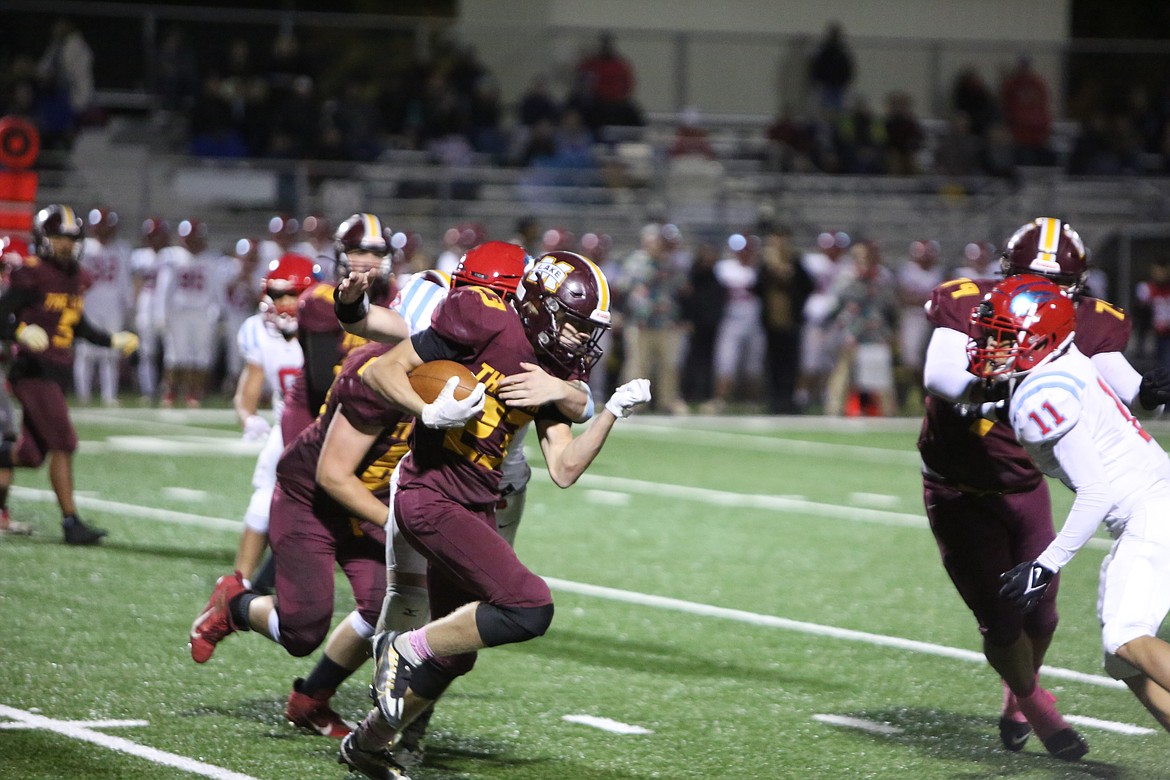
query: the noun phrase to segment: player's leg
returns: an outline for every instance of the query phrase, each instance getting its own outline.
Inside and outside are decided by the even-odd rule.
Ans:
[[[119,352],[111,348],[102,348],[100,352],[100,356],[98,360],[99,383],[103,406],[112,407],[118,405],[119,375],[121,360],[121,356]]]
[[[280,426],[275,426],[270,431],[263,448],[257,458],[252,478],[253,492],[243,518],[245,527],[238,544],[234,568],[248,580],[254,580],[264,553],[267,548],[269,520],[276,482],[276,467],[283,449],[283,440]]]
[[[0,460],[10,462],[19,433],[16,412],[8,393],[5,377],[0,373]],[[30,535],[33,530],[30,524],[12,520],[8,505],[8,494],[14,478],[14,470],[10,465],[0,467],[0,535]]]

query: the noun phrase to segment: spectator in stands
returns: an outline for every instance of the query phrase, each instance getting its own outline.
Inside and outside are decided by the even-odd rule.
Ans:
[[[725,290],[714,274],[714,268],[720,257],[718,249],[709,243],[703,242],[696,248],[687,283],[680,298],[682,316],[688,335],[683,364],[681,394],[686,401],[702,404],[714,397],[714,361],[715,345],[726,302]]]
[[[672,414],[687,414],[687,408],[679,393],[679,375],[684,324],[681,308],[681,297],[688,278],[671,263],[661,234],[663,225],[651,222],[642,228],[640,248],[628,256],[623,264],[620,282],[624,300],[623,315],[623,340],[625,359],[622,369],[622,383],[632,377],[650,377],[655,389],[656,409]]]
[[[838,115],[832,129],[834,145],[841,172],[855,174],[884,174],[887,168],[886,157],[887,137],[885,124],[873,112],[865,95],[855,95],[850,111]]]
[[[559,103],[553,98],[548,89],[548,80],[544,74],[537,74],[533,79],[519,101],[517,112],[518,121],[522,126],[530,128],[545,119],[554,124],[559,121],[561,110]]]
[[[181,26],[174,26],[168,30],[162,39],[154,62],[155,74],[155,91],[159,98],[161,107],[165,110],[174,111],[189,111],[198,96],[200,84],[197,58],[194,49],[187,39]]]
[[[820,157],[814,133],[807,119],[797,114],[793,106],[785,103],[780,114],[768,128],[766,134],[769,144],[769,160],[775,168],[785,172],[810,172],[820,170]]]
[[[471,146],[476,152],[490,155],[493,161],[498,161],[506,150],[506,141],[501,125],[503,111],[498,80],[485,73],[477,81],[469,101],[469,129]]]
[[[63,17],[57,19],[52,25],[49,44],[41,57],[37,67],[39,86],[37,97],[39,126],[42,148],[48,150],[67,150],[72,147],[74,136],[85,115],[93,107],[94,93],[92,50],[73,21]]]
[[[999,120],[999,109],[996,98],[977,69],[969,64],[957,73],[952,88],[951,105],[954,110],[963,112],[968,118],[970,133],[979,138],[984,138],[992,124]]]
[[[1149,312],[1150,320],[1155,339],[1155,353],[1157,367],[1170,369],[1170,264],[1162,259],[1150,266],[1148,279],[1137,286],[1136,297],[1142,308]]]
[[[629,126],[643,124],[641,110],[634,100],[635,76],[630,62],[618,52],[611,32],[604,32],[599,37],[596,50],[582,59],[577,66],[577,99],[581,101],[582,112],[587,125],[596,133],[599,128],[609,125]]]
[[[982,163],[983,145],[982,140],[971,132],[969,116],[961,110],[954,110],[949,118],[946,130],[940,135],[935,144],[933,165],[935,172],[947,177],[961,178],[978,174],[983,171]]]
[[[1075,174],[1115,176],[1143,171],[1141,138],[1128,116],[1120,114],[1108,114],[1097,108],[1083,125],[1069,156],[1068,167],[1069,172]]]
[[[1021,55],[1017,60],[1015,69],[1005,75],[1000,85],[1000,98],[1005,122],[1011,133],[1017,165],[1047,165],[1052,163],[1054,157],[1049,147],[1052,125],[1052,116],[1048,85],[1044,78],[1033,68],[1029,56]]]
[[[232,104],[225,97],[224,83],[217,73],[210,73],[204,78],[199,95],[192,108],[190,118],[190,152],[196,156],[219,157],[243,157],[258,150],[249,149],[235,121]]]
[[[354,160],[367,162],[376,160],[382,151],[381,130],[379,123],[377,105],[377,86],[373,80],[348,79],[345,83],[340,95],[323,103],[321,113],[321,136],[319,154],[323,159]]]
[[[823,37],[810,59],[808,72],[809,84],[815,95],[819,106],[834,112],[844,110],[846,93],[855,76],[854,58],[846,43],[843,28],[840,22],[833,21],[828,24]]]
[[[919,172],[917,157],[925,142],[925,132],[920,121],[914,112],[912,100],[908,93],[896,91],[887,95],[887,109],[884,121],[887,146],[887,171],[892,175],[913,175]]]
[[[724,291],[726,303],[719,327],[715,349],[715,396],[701,408],[706,413],[721,413],[739,385],[741,398],[757,400],[762,389],[763,367],[766,344],[761,315],[762,305],[756,287],[760,263],[761,240],[758,236],[735,233],[729,237],[724,257],[715,265],[714,272]]]
[[[311,158],[316,156],[321,139],[320,110],[315,96],[313,79],[308,76],[298,76],[293,82],[288,93],[282,96],[274,95],[270,107],[271,135],[267,156],[279,158]]]
[[[674,158],[685,156],[697,156],[709,159],[715,159],[716,153],[709,140],[707,131],[700,125],[700,112],[695,106],[688,106],[681,112],[674,136],[668,151],[669,157]]]
[[[832,316],[835,362],[827,386],[825,413],[831,415],[889,416],[897,412],[893,370],[893,356],[898,327],[898,296],[893,274],[883,265],[878,247],[871,240],[854,243],[850,250],[853,261],[852,269],[839,280],[836,310]]]
[[[800,255],[793,243],[791,231],[785,227],[767,224],[762,226],[763,245],[761,251],[761,261],[756,289],[762,303],[761,312],[766,342],[765,380],[767,411],[771,414],[793,414],[799,411],[795,397],[800,365],[801,332],[804,324],[803,311],[806,302],[813,289],[813,281],[802,265]]]

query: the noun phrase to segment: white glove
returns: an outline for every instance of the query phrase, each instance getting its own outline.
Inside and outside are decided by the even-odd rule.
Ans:
[[[458,401],[454,399],[454,391],[459,383],[459,377],[451,376],[434,402],[424,405],[421,416],[422,422],[427,427],[439,429],[461,428],[469,421],[480,413],[484,409],[486,386],[481,382],[477,383],[476,387],[465,399]]]
[[[267,420],[259,415],[254,414],[247,417],[244,422],[242,439],[246,442],[260,442],[266,440],[270,432],[271,428]]]
[[[16,340],[23,346],[33,352],[42,352],[49,347],[49,338],[44,328],[36,324],[20,324],[16,331]]]
[[[139,340],[137,335],[132,332],[126,331],[120,331],[111,335],[111,346],[116,349],[122,352],[123,356],[127,357],[137,350],[139,345]]]
[[[605,408],[618,418],[628,417],[637,407],[647,403],[651,400],[650,380],[639,378],[626,383],[618,387],[605,404]]]

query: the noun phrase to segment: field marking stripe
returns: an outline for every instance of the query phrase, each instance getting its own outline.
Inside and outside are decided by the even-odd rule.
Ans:
[[[653,731],[640,726],[629,724],[604,717],[594,716],[583,714],[562,715],[564,721],[588,726],[612,733],[621,734],[653,734]]]
[[[576,582],[550,577],[544,577],[549,586],[557,590],[616,601],[666,609],[707,617],[723,618],[758,626],[777,628],[813,635],[858,642],[965,661],[983,665],[987,663],[982,653],[908,639],[818,624],[653,595]],[[1125,689],[1124,683],[1110,678],[1044,665],[1040,671],[1050,676],[1108,688]]]
[[[903,729],[886,724],[859,718],[827,714],[813,714],[812,719],[816,721],[841,726],[858,729],[870,732],[889,735],[902,733]]]
[[[1085,716],[1069,715],[1065,714],[1065,719],[1072,723],[1128,735],[1148,735],[1158,733],[1155,729],[1124,723],[1099,719]]]
[[[171,767],[216,780],[259,780],[251,776],[235,772],[189,758],[142,745],[123,738],[106,735],[78,725],[74,722],[56,720],[0,704],[0,715],[33,727],[54,732],[69,737],[135,756],[157,764]]]
[[[75,495],[75,502],[79,507],[178,524],[210,528],[219,530],[240,531],[242,527],[242,521],[225,519],[107,500],[83,495]],[[11,489],[11,495],[17,498],[40,502],[57,502],[53,491],[14,486]]]
[[[75,721],[56,721],[92,729],[98,728],[143,727],[148,726],[150,721],[142,720],[79,720]],[[39,727],[23,722],[0,722],[0,729],[34,729]]]

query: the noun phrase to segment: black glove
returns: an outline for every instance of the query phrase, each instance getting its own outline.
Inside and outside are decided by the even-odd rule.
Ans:
[[[983,403],[958,403],[953,405],[953,411],[960,417],[969,422],[974,422],[981,419],[985,419],[1010,425],[1009,410],[1009,400]]]
[[[1139,389],[1139,403],[1145,410],[1152,410],[1163,404],[1170,403],[1170,368],[1160,367],[1152,370],[1143,375]]]
[[[1035,561],[1025,561],[1012,568],[1011,570],[1000,575],[999,579],[1002,584],[999,594],[1023,612],[1027,613],[1035,607],[1043,596],[1056,574],[1057,573],[1042,566]]]

